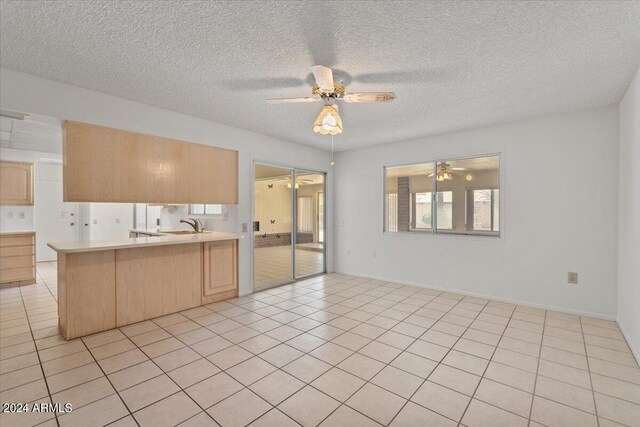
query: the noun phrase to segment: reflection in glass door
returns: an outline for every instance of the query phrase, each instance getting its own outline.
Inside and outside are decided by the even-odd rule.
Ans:
[[[325,210],[324,196],[325,190],[325,174],[259,164],[255,164],[254,199],[254,289],[263,289],[291,282],[297,279],[325,272],[325,228],[324,224]]]
[[[296,170],[296,214],[295,221],[296,225],[295,242],[295,277],[300,278],[325,272],[324,261],[324,198],[320,196],[324,191],[324,173]]]
[[[291,282],[293,278],[293,252],[292,248],[293,236],[292,208],[293,204],[293,171],[289,169],[256,164],[255,169],[254,194],[254,289],[260,289]]]

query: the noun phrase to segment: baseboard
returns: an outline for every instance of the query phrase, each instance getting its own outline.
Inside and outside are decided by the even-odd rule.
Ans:
[[[422,283],[408,281],[404,281],[391,278],[387,278],[339,270],[334,273],[363,277],[375,280],[378,280],[412,286],[428,289],[458,293],[471,296],[488,299],[531,307],[551,310],[565,313],[585,316],[618,322],[615,316],[600,313],[596,313],[555,306],[536,303],[520,300],[501,297],[486,294],[471,292],[464,290],[433,286],[428,286]]]
[[[624,324],[617,320],[616,321],[624,337],[626,342],[632,353],[637,363],[640,365],[640,352],[635,346],[629,338],[629,335],[625,332],[625,328]]]

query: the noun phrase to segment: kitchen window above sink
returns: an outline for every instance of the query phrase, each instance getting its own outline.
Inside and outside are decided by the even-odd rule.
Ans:
[[[194,215],[222,215],[222,205],[218,204],[189,204],[189,214]]]

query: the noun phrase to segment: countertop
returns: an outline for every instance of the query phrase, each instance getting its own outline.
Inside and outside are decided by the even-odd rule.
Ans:
[[[146,234],[154,236],[158,236],[175,235],[170,232],[181,231],[176,229],[174,230],[163,230],[157,229],[153,228],[155,229],[130,229],[127,231],[137,233]],[[211,231],[205,230],[204,233],[211,233]],[[190,231],[192,231],[188,229],[184,230]]]
[[[1,230],[0,235],[10,235],[29,234],[34,234],[35,232],[35,230],[18,230],[16,231],[2,231]]]
[[[98,240],[48,243],[48,246],[58,253],[74,253],[118,249],[181,244],[212,242],[213,241],[235,240],[240,238],[238,234],[219,232],[207,232],[203,233],[182,235],[164,235],[147,237],[127,238],[123,238],[108,240]]]

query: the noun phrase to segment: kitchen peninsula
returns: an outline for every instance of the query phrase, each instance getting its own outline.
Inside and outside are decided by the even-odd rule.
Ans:
[[[218,232],[205,232],[192,234],[128,238],[114,240],[69,242],[48,244],[58,255],[58,299],[59,325],[65,337],[72,339],[238,296],[238,235]]]

